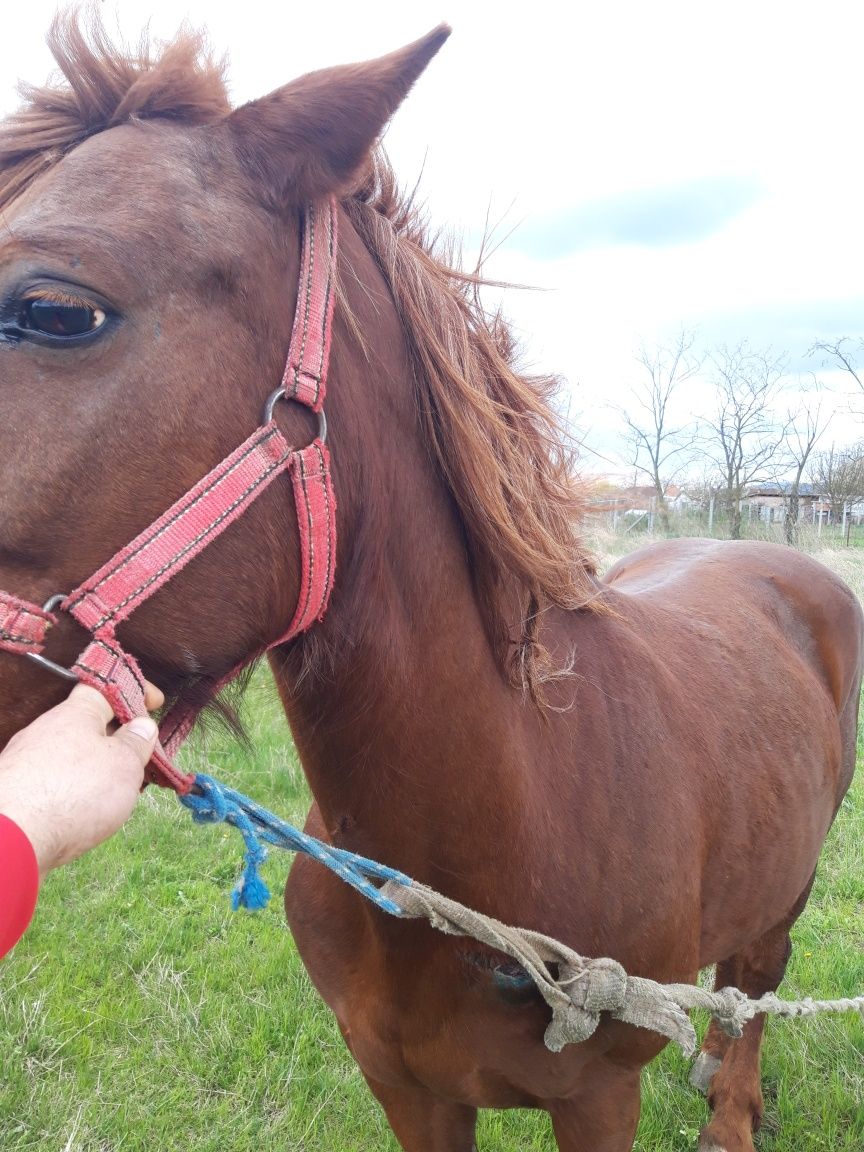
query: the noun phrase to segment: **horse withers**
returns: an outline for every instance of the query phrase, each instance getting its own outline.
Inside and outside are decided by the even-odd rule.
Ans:
[[[340,243],[327,401],[338,545],[335,585],[325,618],[270,658],[314,802],[307,828],[332,843],[382,860],[475,909],[558,938],[585,956],[612,955],[630,972],[664,981],[689,980],[715,962],[719,980],[755,995],[778,987],[825,836],[853,774],[863,623],[854,595],[821,565],[790,549],[751,543],[669,542],[630,556],[600,579],[578,533],[584,503],[551,405],[552,382],[518,374],[505,325],[476,304],[473,281],[439,259],[375,145],[384,127],[448,33],[444,28],[382,59],[311,74],[233,111],[218,67],[189,32],[157,54],[128,58],[66,16],[53,27],[52,46],[68,85],[29,91],[28,102],[0,131],[0,474],[0,587],[36,603],[79,584],[253,432],[283,369],[295,304],[306,205],[337,197]],[[664,1045],[659,1036],[606,1019],[589,1041],[552,1054],[542,1043],[549,1010],[492,949],[388,917],[304,858],[291,869],[285,907],[303,959],[403,1147],[411,1152],[469,1152],[478,1108],[545,1108],[565,1152],[628,1152],[639,1117],[640,1070]],[[297,514],[287,480],[277,480],[241,518],[117,629],[124,646],[175,702],[203,704],[228,673],[285,632],[301,588]],[[701,1062],[713,1110],[700,1147],[749,1152],[761,1112],[759,1018],[734,1042],[709,1029]],[[15,654],[0,651],[1,741],[62,696],[64,684]],[[308,444],[317,429],[311,412],[281,403],[275,415],[289,443]],[[69,664],[88,636],[62,613],[45,653]]]

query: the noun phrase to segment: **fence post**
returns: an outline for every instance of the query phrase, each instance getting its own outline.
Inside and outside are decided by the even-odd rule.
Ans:
[[[709,500],[708,534],[710,537],[713,533],[713,523],[715,499],[714,495],[712,494]]]

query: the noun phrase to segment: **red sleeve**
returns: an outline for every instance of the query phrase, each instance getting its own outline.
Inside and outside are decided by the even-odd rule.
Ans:
[[[23,934],[30,922],[35,908],[38,893],[39,879],[38,864],[33,847],[24,832],[10,819],[0,814],[0,956],[5,955]]]

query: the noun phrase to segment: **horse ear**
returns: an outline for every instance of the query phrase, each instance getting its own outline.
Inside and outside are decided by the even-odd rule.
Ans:
[[[280,207],[302,204],[327,193],[347,193],[362,171],[372,147],[419,75],[449,36],[451,29],[444,23],[419,40],[388,55],[367,62],[336,67],[307,74],[281,88],[234,111],[226,120],[236,153],[268,202]]]

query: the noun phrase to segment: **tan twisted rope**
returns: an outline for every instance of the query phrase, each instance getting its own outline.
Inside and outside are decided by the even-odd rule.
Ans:
[[[819,1012],[856,1010],[864,1016],[864,996],[849,999],[784,1001],[771,992],[754,1001],[738,989],[729,987],[714,992],[688,984],[663,985],[646,978],[628,976],[621,964],[609,958],[588,959],[541,933],[509,926],[467,908],[414,881],[409,887],[390,880],[381,891],[398,905],[406,917],[427,919],[434,928],[452,935],[471,937],[513,958],[525,969],[552,1010],[552,1019],[544,1035],[545,1046],[556,1053],[568,1044],[584,1041],[597,1029],[602,1010],[627,1023],[657,1032],[676,1042],[688,1057],[696,1051],[696,1033],[686,1011],[695,1008],[706,1009],[728,1035],[740,1037],[745,1023],[760,1013],[789,1017],[812,1016]],[[558,965],[558,979],[552,977],[548,964]]]

